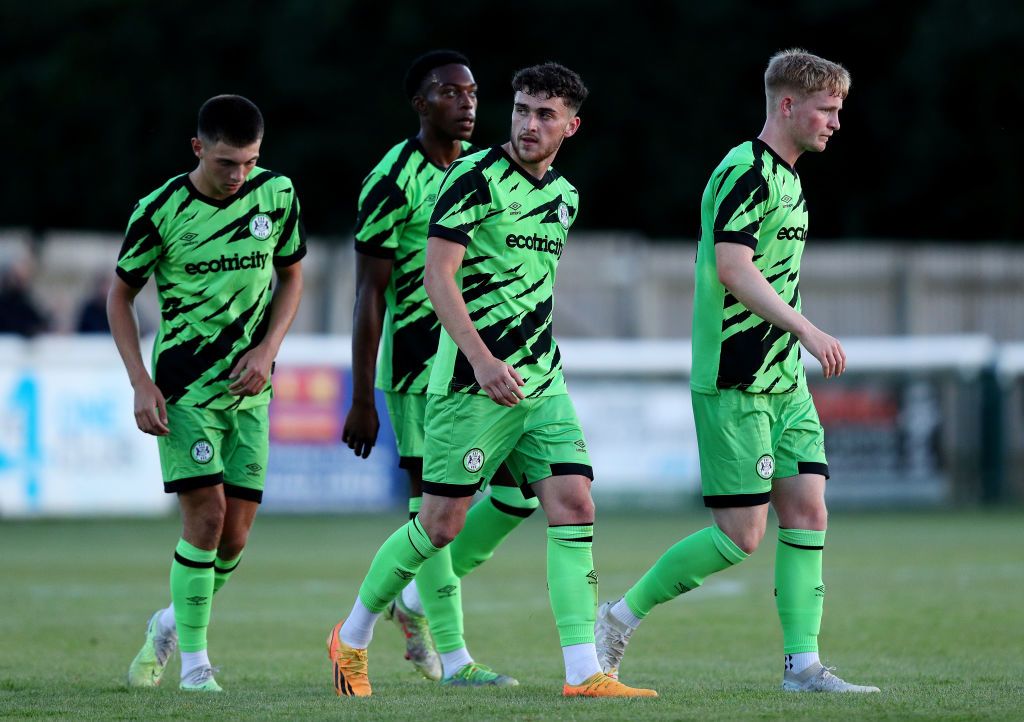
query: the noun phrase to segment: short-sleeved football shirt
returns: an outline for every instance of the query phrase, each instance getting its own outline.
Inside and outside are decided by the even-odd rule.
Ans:
[[[169,403],[213,409],[245,408],[269,403],[271,386],[256,396],[238,397],[228,394],[229,374],[239,358],[262,341],[269,325],[269,307],[272,294],[273,268],[292,265],[305,255],[306,248],[299,203],[290,179],[258,167],[254,168],[238,192],[223,201],[210,198],[197,191],[187,174],[174,177],[135,205],[115,269],[122,280],[134,287],[142,287],[151,275],[155,276],[162,318],[153,350],[153,379]]]
[[[806,383],[797,337],[763,320],[740,303],[718,279],[714,244],[724,242],[739,243],[754,249],[753,263],[784,301],[800,312],[799,274],[801,258],[808,232],[808,212],[799,177],[793,168],[761,140],[754,139],[732,149],[714,171],[704,191],[701,207],[701,227],[696,264],[691,387],[698,392],[715,394],[720,389],[738,389],[752,393],[786,393]]]
[[[430,222],[429,235],[464,245],[467,250],[456,279],[473,323],[492,355],[514,367],[527,383],[520,389],[526,397],[566,394],[560,355],[552,330],[553,294],[557,266],[565,248],[568,232],[578,212],[578,192],[552,168],[539,181],[515,162],[502,147],[498,146],[469,155],[453,163],[444,177]],[[429,394],[484,393],[476,382],[470,362],[443,328],[428,387]]]
[[[418,138],[412,137],[392,147],[363,182],[355,231],[355,250],[367,255],[394,260],[392,273],[385,291],[386,310],[376,374],[376,386],[382,390],[402,393],[425,394],[428,382],[431,362],[437,350],[440,326],[423,285],[429,220],[445,170],[431,162]],[[463,142],[463,155],[471,150],[470,143]]]

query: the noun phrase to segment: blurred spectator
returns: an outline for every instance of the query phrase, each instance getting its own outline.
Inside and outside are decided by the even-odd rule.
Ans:
[[[27,338],[48,331],[50,327],[49,319],[44,315],[30,295],[30,286],[35,264],[29,256],[8,262],[0,272],[0,333],[18,334]]]
[[[91,294],[84,300],[79,312],[76,324],[76,332],[81,333],[105,333],[109,334],[110,330],[106,312],[106,300],[110,289],[111,281],[109,274],[105,273],[94,277]]]

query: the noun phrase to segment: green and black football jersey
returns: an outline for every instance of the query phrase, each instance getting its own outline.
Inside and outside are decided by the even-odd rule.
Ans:
[[[429,220],[445,170],[429,160],[419,140],[415,136],[393,146],[363,182],[355,231],[355,248],[360,253],[394,260],[392,273],[385,291],[386,311],[380,351],[377,364],[376,386],[386,391],[421,394],[426,392],[431,361],[437,351],[440,326],[423,285],[423,278]],[[470,143],[463,142],[463,154],[471,150]]]
[[[477,331],[493,355],[517,369],[527,384],[520,389],[527,397],[566,394],[560,354],[552,332],[553,292],[557,267],[578,208],[578,194],[575,188],[551,168],[540,181],[517,164],[499,145],[456,161],[445,174],[430,222],[429,235],[462,244],[467,250],[456,280]],[[471,365],[443,328],[428,387],[429,393],[484,393],[476,383]]]
[[[701,207],[701,226],[696,265],[691,387],[698,392],[717,393],[717,389],[739,389],[754,393],[785,393],[806,382],[796,337],[768,323],[743,306],[718,280],[714,243],[740,243],[754,249],[753,263],[784,301],[800,312],[799,274],[801,257],[808,233],[808,212],[799,177],[794,170],[763,141],[755,139],[733,148],[714,171],[704,191]]]
[[[273,268],[292,265],[306,255],[305,239],[298,200],[289,178],[256,167],[236,194],[219,201],[200,194],[186,174],[173,178],[137,203],[130,220],[116,267],[119,277],[133,287],[142,287],[151,275],[155,275],[162,318],[153,351],[153,377],[168,403],[216,409],[243,408],[269,403],[270,385],[258,396],[238,397],[228,394],[228,376],[239,357],[262,341],[268,327]]]

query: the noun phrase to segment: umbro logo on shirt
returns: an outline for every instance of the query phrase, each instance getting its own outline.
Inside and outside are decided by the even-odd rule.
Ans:
[[[522,206],[518,202],[513,202],[508,206],[509,214],[514,216],[522,214],[520,210]]]

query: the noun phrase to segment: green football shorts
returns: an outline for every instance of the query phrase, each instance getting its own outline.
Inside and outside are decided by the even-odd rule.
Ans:
[[[419,467],[424,453],[424,423],[427,400],[427,394],[413,394],[394,392],[387,392],[385,396],[390,420],[396,439],[400,459],[398,467],[406,469]]]
[[[269,454],[269,429],[268,406],[264,405],[236,410],[214,410],[169,404],[167,408],[169,435],[157,437],[165,492],[175,493],[224,483],[225,495],[261,503]]]
[[[714,395],[691,391],[698,444],[703,498],[706,507],[745,507],[768,503],[773,480],[808,473],[829,476],[824,447],[824,434],[809,391],[803,386],[790,393],[774,394],[757,394],[736,390],[723,390]]]
[[[423,492],[450,497],[470,496],[491,478],[503,459],[518,482],[529,484],[557,475],[578,474],[593,480],[592,468],[581,426],[569,396],[565,394],[524,399],[514,407],[500,406],[482,394],[450,393],[446,395],[427,395],[423,480]]]

